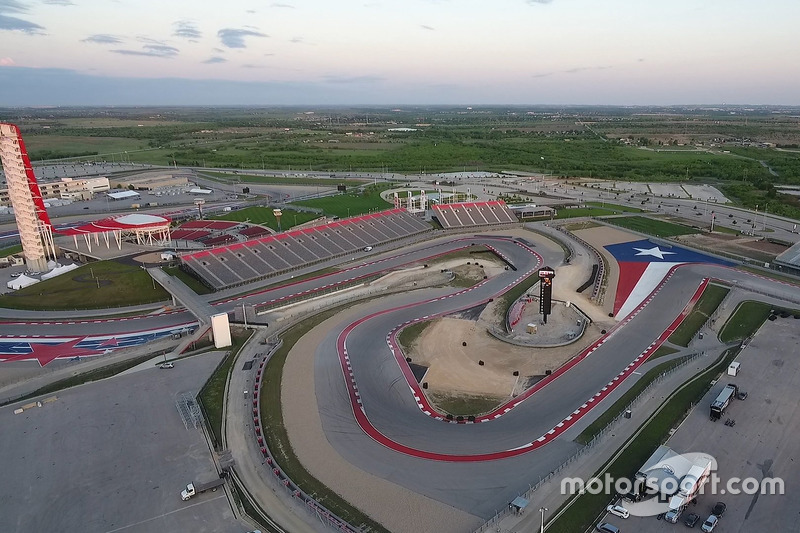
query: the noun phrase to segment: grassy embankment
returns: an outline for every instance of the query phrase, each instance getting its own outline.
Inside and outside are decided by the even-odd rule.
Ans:
[[[703,326],[718,307],[727,295],[730,289],[727,287],[713,284],[709,284],[706,288],[690,313],[682,322],[669,338],[669,342],[680,346],[687,347],[689,343],[695,335]]]
[[[8,294],[0,295],[0,307],[30,310],[81,310],[119,307],[169,301],[169,294],[149,276],[147,272],[137,266],[114,261],[99,261],[82,266],[68,273],[30,286]]]

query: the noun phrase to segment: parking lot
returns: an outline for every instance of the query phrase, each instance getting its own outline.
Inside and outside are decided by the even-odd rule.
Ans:
[[[176,406],[176,400],[182,392],[196,393],[222,358],[221,351],[177,361],[172,369],[149,368],[41,398],[41,407],[34,405],[20,414],[13,414],[20,404],[0,408],[0,424],[3,428],[0,445],[5,483],[0,486],[0,531],[56,531],[68,533],[111,532],[140,533],[153,532],[220,532],[241,533],[251,528],[236,522],[225,490],[200,494],[184,503],[179,492],[191,481],[209,481],[217,476],[211,453],[201,429],[185,428]]]
[[[723,375],[666,444],[679,453],[703,452],[717,458],[719,482],[716,494],[711,494],[711,483],[707,484],[696,505],[690,505],[681,516],[678,524],[671,524],[653,517],[623,519],[609,515],[603,519],[619,527],[621,531],[662,532],[674,528],[684,529],[683,520],[688,513],[696,513],[701,517],[694,529],[698,529],[718,500],[726,503],[728,509],[713,532],[779,532],[800,531],[800,442],[797,437],[800,426],[800,363],[796,349],[800,335],[800,322],[790,318],[766,323],[737,359],[741,364],[741,372],[735,377]],[[733,400],[720,421],[712,422],[709,418],[710,405],[727,383],[736,383],[740,390],[749,392],[746,400]],[[759,483],[766,477],[781,478],[785,486],[783,495],[744,493],[745,483],[735,483],[729,488],[732,478],[752,478]],[[731,494],[728,488],[743,489],[741,494]],[[736,422],[734,426],[724,425],[727,418]]]

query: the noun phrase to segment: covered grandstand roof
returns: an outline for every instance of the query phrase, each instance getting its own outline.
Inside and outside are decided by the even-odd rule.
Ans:
[[[123,240],[133,239],[139,245],[168,245],[170,241],[170,218],[149,214],[135,213],[111,217],[70,228],[66,228],[57,230],[58,234],[72,236],[76,249],[78,245],[78,235],[82,236],[87,248],[91,253],[92,247],[92,236],[95,245],[99,245],[101,235],[108,249],[111,245],[110,235],[116,244],[117,248],[121,250]]]
[[[65,229],[56,229],[57,233],[64,235],[78,235],[90,233],[100,233],[112,231],[132,231],[141,229],[169,227],[170,219],[162,216],[146,214],[134,213],[111,217],[81,225],[76,227]]]

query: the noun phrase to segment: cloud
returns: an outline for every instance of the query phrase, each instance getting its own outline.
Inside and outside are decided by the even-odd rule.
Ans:
[[[427,25],[421,25],[421,28],[427,30],[431,31],[435,31],[435,28],[432,27]]]
[[[241,65],[242,68],[253,69],[257,69],[264,68],[264,66],[263,65],[253,64],[247,63],[249,64],[245,64]]]
[[[123,55],[139,56],[165,58],[171,58],[175,56],[179,53],[179,49],[171,46],[152,44],[147,44],[143,46],[141,50],[119,49],[110,50],[111,52]]]
[[[324,80],[329,83],[340,84],[376,83],[386,80],[385,78],[377,76],[352,76],[350,77],[342,76],[329,75],[324,77]]]
[[[0,57],[0,66],[14,66],[15,64],[14,60],[12,58],[8,57]]]
[[[279,8],[286,8],[293,9],[296,7],[294,6],[289,4],[283,3],[279,3],[275,2],[270,5],[270,7]]]
[[[548,4],[552,3],[553,0],[526,0],[526,3],[530,5],[541,5]]]
[[[8,14],[22,14],[28,12],[28,7],[16,0],[0,0],[0,31],[4,30],[11,31],[18,31],[32,35],[38,35],[43,34],[44,27],[29,21],[12,16],[8,16]]]
[[[88,37],[82,40],[82,42],[92,43],[99,44],[117,44],[122,42],[122,40],[114,35],[104,34],[95,34]]]
[[[224,58],[219,56],[214,56],[207,59],[205,60],[201,63],[208,64],[217,64],[227,62],[227,59]]]
[[[75,5],[74,3],[69,0],[43,0],[43,4],[54,5],[67,6],[71,6]]]
[[[267,35],[254,30],[226,28],[218,31],[218,36],[223,45],[229,48],[246,48],[245,37],[270,37]]]
[[[295,44],[300,44],[304,42],[302,37],[295,37],[291,39],[290,38],[289,42]]]
[[[173,25],[174,27],[173,36],[187,39],[191,41],[195,41],[201,37],[202,33],[197,28],[194,22],[187,20],[178,20]]]
[[[0,13],[4,12],[7,13],[24,13],[28,11],[28,7],[21,3],[15,0],[0,0]]]
[[[533,74],[532,77],[535,78],[543,78],[551,76],[555,73],[553,72],[544,72],[546,73],[541,73]]]

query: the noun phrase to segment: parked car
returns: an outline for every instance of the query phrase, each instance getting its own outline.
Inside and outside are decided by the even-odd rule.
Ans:
[[[620,533],[620,529],[610,523],[604,522],[596,526],[596,530],[603,533]]]
[[[684,523],[687,527],[692,528],[695,526],[700,519],[699,515],[695,513],[691,513],[684,519]]]
[[[607,508],[607,512],[618,517],[625,519],[629,518],[630,513],[627,509],[622,506],[618,505],[609,505]]]
[[[165,362],[161,364],[160,363],[159,368],[164,369],[170,369],[174,368],[174,363],[170,362]]]
[[[706,520],[701,526],[701,530],[706,533],[709,533],[713,531],[718,523],[719,519],[716,515],[712,514]]]
[[[716,516],[721,518],[724,514],[725,512],[727,507],[725,503],[721,502],[717,502],[714,506],[712,510],[712,514]]]
[[[368,252],[372,250],[374,248],[371,246],[367,246],[363,248],[363,251]]]
[[[680,509],[672,509],[667,512],[664,517],[665,521],[673,524],[677,523],[681,514],[683,509],[679,508]]]

